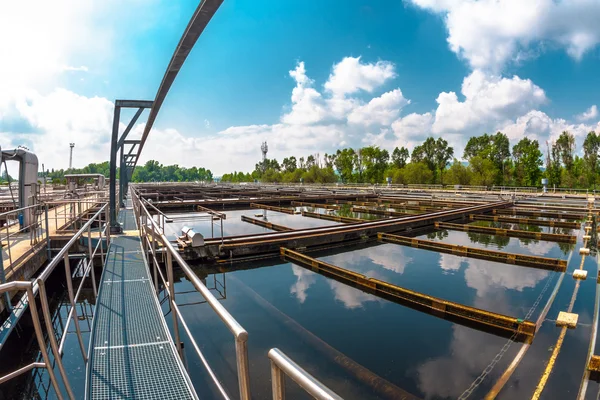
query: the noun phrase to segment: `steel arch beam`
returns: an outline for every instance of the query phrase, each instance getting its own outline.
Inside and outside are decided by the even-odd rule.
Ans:
[[[147,138],[168,92],[181,68],[196,42],[224,0],[203,0],[196,9],[184,33],[177,46],[168,66],[155,98],[144,130],[142,136],[138,151],[140,155]],[[134,166],[138,163],[136,158]]]

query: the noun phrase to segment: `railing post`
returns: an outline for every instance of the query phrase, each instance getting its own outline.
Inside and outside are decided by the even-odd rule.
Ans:
[[[247,346],[247,333],[241,337],[236,337],[235,340],[236,356],[238,379],[239,383],[240,397],[241,400],[250,400],[251,398],[249,379],[248,353]]]
[[[184,359],[183,358],[183,354],[181,346],[177,312],[174,306],[175,300],[175,293],[173,271],[173,265],[171,251],[167,251],[167,268],[168,290],[170,305],[172,311],[173,323],[173,327],[175,338],[175,342],[180,358]]]
[[[108,246],[110,245],[111,237],[110,228],[109,215],[109,211],[107,206],[105,209],[105,221],[106,227],[107,247],[107,254],[108,252]]]
[[[10,265],[12,270],[12,262],[11,247],[9,231],[9,225],[7,222],[6,226],[6,230],[7,236],[6,235],[7,243],[7,247],[9,258],[9,267]],[[16,214],[17,220],[18,218],[18,214]]]
[[[91,223],[89,227],[88,225],[88,246],[89,258],[88,256],[91,275],[92,285],[93,287],[94,297],[97,298],[97,291],[95,275],[94,267],[93,262],[92,239],[91,234]]]
[[[153,269],[154,279],[155,292],[158,296],[158,274],[157,269],[158,267],[156,261],[156,234],[155,225],[156,224],[152,223],[152,245],[151,249]],[[145,238],[147,237],[146,235]]]
[[[3,262],[3,258],[2,251],[0,251],[0,284],[6,283],[6,279],[4,267]],[[6,308],[8,311],[12,311],[12,308],[11,299],[8,291],[4,293],[4,295]]]
[[[65,272],[68,292],[71,305],[73,312],[73,321],[75,325],[78,339],[83,358],[86,363],[88,359],[87,356],[79,324],[74,297],[71,274],[70,264],[68,255],[67,251],[63,257],[63,261],[65,266]]]
[[[282,370],[276,365],[275,361],[270,360],[271,374],[272,388],[272,392],[273,400],[285,400],[285,378]]]
[[[47,296],[43,280],[39,279],[37,280],[44,319],[48,333],[51,348],[55,361],[60,373],[68,395],[71,400],[75,399],[60,355],[58,351],[58,347],[52,326],[50,313],[48,307]],[[27,290],[29,302],[29,306],[38,343],[52,383],[55,389],[58,398],[63,399],[54,371],[50,362],[43,335],[35,298],[33,292],[31,285]]]
[[[47,202],[44,206],[45,216],[45,225],[47,248],[47,258],[49,262],[51,259],[51,252],[49,234],[49,217],[48,212],[49,210]]]
[[[100,215],[99,217],[99,234],[100,246],[101,260],[103,267],[105,262],[103,244],[103,236],[102,232],[103,230],[101,220],[102,222],[102,219]]]

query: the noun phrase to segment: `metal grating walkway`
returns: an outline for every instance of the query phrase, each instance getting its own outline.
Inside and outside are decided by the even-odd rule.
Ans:
[[[196,394],[176,350],[163,317],[150,277],[149,269],[143,256],[140,237],[133,235],[113,236],[108,252],[100,285],[90,342],[90,358],[88,364],[86,384],[86,399],[198,399]],[[135,220],[132,210],[123,209],[119,214],[119,220],[126,229],[135,229]]]

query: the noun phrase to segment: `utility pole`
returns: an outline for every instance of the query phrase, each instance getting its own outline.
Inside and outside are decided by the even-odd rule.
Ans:
[[[72,169],[72,163],[73,149],[75,145],[75,143],[70,143],[70,156],[69,165],[69,169]]]

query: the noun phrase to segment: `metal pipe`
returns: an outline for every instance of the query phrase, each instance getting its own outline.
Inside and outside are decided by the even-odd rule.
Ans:
[[[34,295],[31,282],[27,289],[27,294],[29,301],[31,315],[38,343],[43,360],[47,367],[48,373],[59,400],[63,399],[62,394],[52,367],[50,361],[43,335]],[[49,313],[46,293],[42,285],[40,296],[49,338],[53,355],[64,383],[68,395],[71,400],[74,400],[75,398],[68,380],[67,375],[57,350],[56,340],[54,336]],[[40,283],[38,278],[38,288]]]
[[[35,368],[45,368],[47,364],[39,362],[34,362],[32,363],[27,365],[17,370],[5,375],[1,377],[0,378],[0,384],[1,384],[14,378],[18,376]]]
[[[70,263],[67,252],[63,257],[63,261],[65,266],[65,270],[69,299],[71,304],[72,310],[73,321],[74,321],[78,339],[83,358],[86,363],[88,359],[87,356],[79,324],[74,297],[71,275]]]
[[[283,376],[274,370],[279,369],[304,389],[305,391],[318,400],[344,400],[307,372],[277,348],[273,348],[268,353],[271,363],[273,394],[273,400],[283,400],[285,397],[283,382]]]

